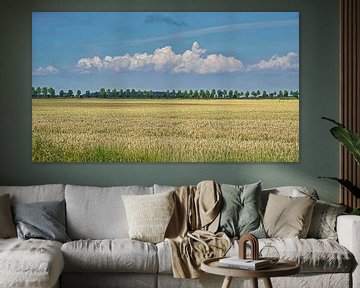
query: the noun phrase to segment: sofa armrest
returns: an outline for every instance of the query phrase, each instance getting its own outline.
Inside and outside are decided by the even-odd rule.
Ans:
[[[337,217],[337,231],[339,244],[345,247],[353,254],[355,259],[355,263],[352,275],[353,287],[360,287],[360,216],[352,215],[342,215]]]

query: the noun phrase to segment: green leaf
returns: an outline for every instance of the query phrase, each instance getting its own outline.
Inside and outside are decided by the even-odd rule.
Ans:
[[[356,198],[360,198],[360,188],[354,185],[351,181],[334,177],[317,177],[320,178],[324,178],[333,180],[338,182],[339,183],[352,193]]]
[[[355,133],[345,128],[341,127],[334,127],[330,130],[332,134],[332,135],[344,145],[353,155],[356,161],[360,164],[360,136]]]
[[[330,131],[333,136],[339,141],[351,152],[355,159],[358,163],[360,166],[360,136],[354,132],[348,130],[345,126],[338,122],[332,119],[324,117],[321,118],[329,121],[337,125],[337,127],[333,127]]]

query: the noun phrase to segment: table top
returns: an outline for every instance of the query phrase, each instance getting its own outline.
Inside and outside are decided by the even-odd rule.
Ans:
[[[213,274],[225,276],[237,277],[252,278],[273,277],[286,276],[296,274],[300,272],[300,266],[294,262],[286,260],[280,260],[275,264],[268,268],[259,270],[249,270],[234,268],[225,267],[219,266],[218,260],[224,257],[214,258],[204,260],[201,265],[201,270],[202,270],[208,273]]]

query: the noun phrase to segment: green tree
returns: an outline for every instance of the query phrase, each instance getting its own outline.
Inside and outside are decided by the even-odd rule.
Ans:
[[[91,94],[89,90],[86,90],[85,95],[87,98],[90,98]]]
[[[81,90],[77,90],[76,95],[78,98],[82,98],[81,94]]]
[[[193,96],[193,90],[190,89],[188,94],[188,98],[192,98]]]
[[[228,98],[228,92],[225,88],[223,91],[223,98]]]
[[[101,88],[99,92],[99,94],[100,98],[106,98],[106,92],[105,88]]]
[[[183,98],[183,94],[181,90],[178,90],[176,93],[176,98]]]
[[[59,91],[59,96],[62,97],[66,96],[65,95],[64,91],[62,90]]]
[[[37,97],[36,90],[33,86],[32,89],[32,97],[36,97],[36,95]]]
[[[205,97],[206,99],[210,99],[211,97],[211,92],[208,90],[206,90],[205,93]]]
[[[47,91],[47,94],[52,98],[56,97],[55,96],[55,92],[54,88],[50,87],[49,87]]]
[[[117,90],[114,88],[111,92],[111,98],[116,98],[117,96]]]
[[[233,96],[233,98],[239,98],[240,94],[238,90],[235,90]]]
[[[48,90],[47,87],[43,87],[41,90],[41,92],[43,96],[44,97],[48,96],[47,95]]]
[[[228,95],[229,98],[233,98],[234,93],[233,90],[229,90]]]
[[[41,94],[41,90],[42,91],[40,87],[37,87],[36,90],[36,95],[38,98]]]
[[[68,98],[69,97],[73,97],[74,95],[73,91],[70,89],[69,89],[67,93]]]
[[[249,98],[250,94],[249,90],[248,92],[247,90],[244,95],[246,97],[244,98]]]
[[[107,91],[106,89],[105,98],[110,98],[111,96],[111,91],[108,87]]]
[[[211,98],[215,98],[216,96],[216,90],[214,89],[212,89],[211,94]]]

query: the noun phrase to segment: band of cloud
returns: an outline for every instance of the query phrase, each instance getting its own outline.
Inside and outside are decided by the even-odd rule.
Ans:
[[[281,56],[275,55],[268,60],[262,60],[259,62],[255,64],[247,66],[249,67],[246,69],[250,71],[255,70],[267,70],[271,69],[290,70],[298,70],[299,66],[299,59],[298,54],[293,52],[289,52],[286,56]]]
[[[118,56],[106,56],[103,58],[96,56],[88,58],[81,58],[76,65],[80,72],[90,72],[91,70],[120,72],[127,71],[149,71],[179,73],[194,73],[199,74],[222,73],[240,72],[266,70],[299,70],[299,57],[297,53],[291,52],[284,56],[275,55],[267,60],[262,60],[254,64],[245,66],[241,60],[234,57],[227,57],[221,54],[213,54],[205,55],[206,49],[201,48],[197,41],[192,44],[191,50],[187,50],[182,53],[177,54],[173,51],[171,45],[156,49],[152,54],[144,53],[126,54]],[[32,75],[52,75],[61,72],[56,67],[49,65],[47,66],[34,69]]]
[[[82,58],[77,63],[77,67],[80,69],[89,69],[94,68],[100,70],[125,71],[153,70],[156,71],[169,71],[172,73],[195,73],[202,74],[224,72],[229,72],[244,71],[245,68],[243,64],[240,60],[233,57],[226,57],[221,54],[212,54],[205,56],[203,54],[207,51],[199,46],[198,42],[193,42],[191,50],[185,50],[182,54],[177,54],[173,51],[171,45],[156,49],[152,54],[145,53],[127,54],[119,56],[107,56],[102,59],[100,57],[96,56],[92,58]]]
[[[41,66],[37,68],[32,71],[32,75],[50,75],[57,74],[61,71],[55,67],[51,65],[47,65],[49,66],[43,67]]]

